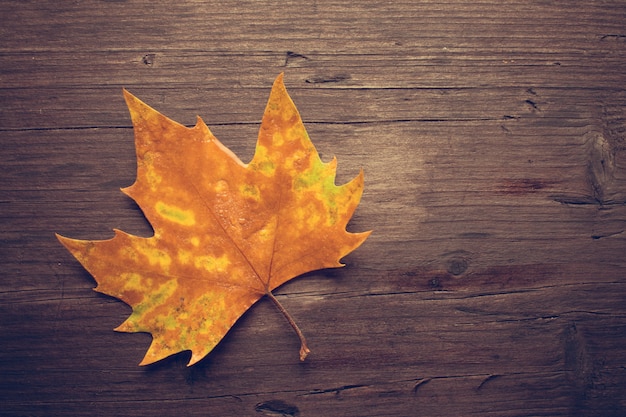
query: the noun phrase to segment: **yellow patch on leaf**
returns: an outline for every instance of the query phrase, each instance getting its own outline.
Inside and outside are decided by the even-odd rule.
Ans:
[[[324,164],[309,138],[296,108],[286,91],[281,73],[274,83],[262,122],[254,156],[250,164],[244,164],[214,137],[200,118],[194,128],[188,128],[167,118],[124,90],[134,127],[137,156],[137,177],[135,183],[122,191],[137,202],[155,231],[154,236],[147,238],[138,237],[116,230],[114,238],[107,240],[77,240],[57,235],[58,239],[94,277],[98,284],[95,290],[121,299],[132,307],[132,314],[116,330],[126,332],[149,332],[154,339],[140,365],[149,364],[181,351],[190,350],[192,354],[189,365],[196,363],[211,351],[246,310],[266,294],[285,315],[301,338],[301,360],[309,353],[302,334],[286,311],[272,294],[273,290],[294,277],[313,270],[343,266],[339,260],[362,244],[370,232],[352,233],[346,231],[346,226],[360,200],[363,188],[363,172],[345,185],[335,186],[336,159]]]

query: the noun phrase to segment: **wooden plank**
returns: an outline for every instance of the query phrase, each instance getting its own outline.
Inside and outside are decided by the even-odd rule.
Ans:
[[[281,2],[125,1],[39,2],[18,0],[1,2],[0,44],[0,264],[4,275],[0,282],[0,414],[9,416],[212,415],[354,416],[461,415],[500,416],[621,416],[626,414],[625,336],[626,332],[626,170],[625,7],[624,2],[454,1]],[[276,294],[303,328],[313,351],[304,364],[297,360],[298,341],[272,304],[263,299],[240,320],[214,352],[195,366],[186,368],[189,353],[181,353],[149,367],[137,367],[150,341],[149,335],[112,332],[131,311],[125,304],[92,291],[94,280],[54,239],[54,232],[87,239],[111,237],[113,228],[148,237],[152,233],[139,208],[118,190],[133,183],[136,169],[132,129],[120,90],[125,87],[173,119],[190,126],[201,116],[220,140],[245,160],[250,158],[272,79],[280,72],[286,73],[286,84],[324,161],[338,156],[338,182],[346,182],[364,168],[366,190],[349,230],[375,230],[366,243],[345,259],[346,268],[312,272],[281,287]]]

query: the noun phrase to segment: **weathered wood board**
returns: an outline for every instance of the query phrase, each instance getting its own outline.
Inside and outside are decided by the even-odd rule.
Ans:
[[[622,1],[423,1],[283,1],[83,1],[41,2],[17,0],[0,3],[0,268],[0,414],[10,416],[156,416],[255,415],[314,416],[626,416],[626,4]],[[131,310],[123,303],[92,291],[94,281],[54,238],[54,231],[85,240],[111,237],[113,228],[146,236],[152,232],[137,206],[118,190],[133,183],[136,169],[132,128],[121,92],[123,86],[167,116],[190,126],[199,114],[219,139],[246,161],[251,158],[261,117],[273,79],[280,72],[324,161],[338,156],[338,183],[365,169],[366,191],[349,229],[375,231],[363,246],[345,258],[346,268],[313,272],[284,285],[277,293],[308,337],[312,353],[304,363],[298,362],[298,340],[268,300],[259,301],[238,323],[209,357],[188,369],[186,352],[147,367],[137,367],[150,341],[149,335],[113,333]]]

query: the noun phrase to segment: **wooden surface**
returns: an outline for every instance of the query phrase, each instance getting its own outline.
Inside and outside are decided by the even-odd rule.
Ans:
[[[0,223],[0,415],[18,416],[626,416],[626,6],[623,1],[307,1],[12,1],[0,2]],[[148,237],[151,231],[137,206],[118,190],[133,183],[136,169],[132,128],[121,92],[123,86],[173,119],[190,126],[200,114],[216,135],[245,161],[252,156],[257,130],[273,79],[283,70],[289,90],[324,161],[338,156],[338,183],[365,169],[365,193],[349,229],[375,231],[364,245],[345,259],[345,269],[313,272],[284,285],[276,294],[306,333],[313,354],[302,364],[297,360],[298,340],[269,300],[261,300],[236,325],[210,357],[187,369],[188,352],[147,367],[137,367],[151,339],[148,334],[123,334],[112,331],[131,311],[123,302],[93,292],[94,281],[54,238],[54,231],[77,238],[100,239],[112,236],[113,227]]]

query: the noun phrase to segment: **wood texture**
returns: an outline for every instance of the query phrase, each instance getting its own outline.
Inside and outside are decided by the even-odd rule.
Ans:
[[[41,2],[18,0],[0,2],[0,102],[0,268],[0,414],[10,416],[206,416],[410,416],[626,416],[626,34],[626,4],[622,1],[358,1],[87,1]],[[88,239],[111,237],[113,228],[147,236],[151,231],[137,206],[118,190],[134,182],[135,160],[132,130],[120,89],[124,86],[156,109],[185,124],[193,124],[198,113],[224,143],[245,160],[251,158],[263,109],[274,78],[281,70],[311,137],[325,160],[338,156],[340,183],[365,169],[366,191],[349,230],[375,230],[367,243],[346,258],[347,268],[310,273],[283,286],[277,295],[307,335],[312,352],[304,364],[297,361],[298,342],[285,321],[266,299],[253,306],[209,357],[189,369],[185,352],[148,367],[137,367],[151,339],[145,334],[120,334],[112,331],[130,312],[125,304],[93,292],[94,281],[54,238],[53,232]]]

